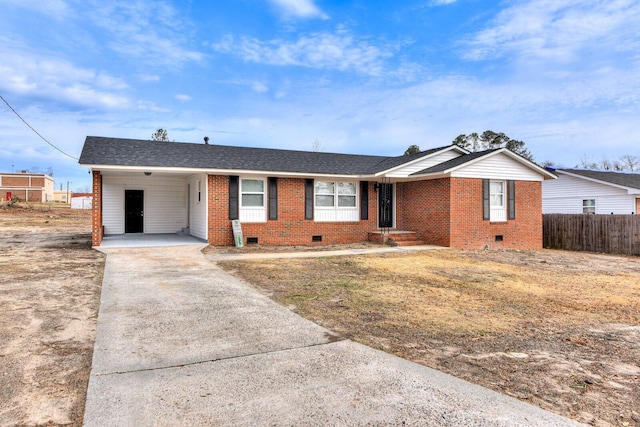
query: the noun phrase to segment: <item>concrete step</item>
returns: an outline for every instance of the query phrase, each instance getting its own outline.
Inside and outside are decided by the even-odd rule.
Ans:
[[[427,242],[416,240],[412,240],[408,241],[395,241],[391,243],[392,246],[396,246],[400,247],[405,246],[410,246],[425,245],[426,243]]]

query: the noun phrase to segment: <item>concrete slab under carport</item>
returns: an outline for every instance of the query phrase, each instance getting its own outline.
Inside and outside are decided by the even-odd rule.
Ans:
[[[205,245],[206,241],[193,236],[174,233],[155,234],[135,233],[127,233],[123,234],[111,235],[104,236],[100,246],[95,249],[103,249],[129,247],[150,247],[169,246],[192,245]]]
[[[448,375],[350,341],[337,338],[329,331],[300,317],[235,279],[205,259],[198,246],[108,249],[93,363],[85,410],[85,426],[133,425],[379,425],[574,426],[578,423]]]

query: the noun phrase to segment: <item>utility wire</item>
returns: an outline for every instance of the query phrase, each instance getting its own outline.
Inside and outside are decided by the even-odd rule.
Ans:
[[[61,149],[56,146],[45,138],[24,119],[20,115],[9,103],[1,94],[0,99],[11,109],[20,120],[36,134],[44,141],[52,147],[58,151],[66,156],[71,158],[75,160],[79,160],[78,158],[67,153]]]

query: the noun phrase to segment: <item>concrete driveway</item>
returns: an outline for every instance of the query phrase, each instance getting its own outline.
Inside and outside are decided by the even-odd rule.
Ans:
[[[199,245],[169,247],[104,249],[107,256],[91,375],[88,388],[84,426],[204,426],[215,425],[324,426],[328,425],[539,426],[576,426],[580,424],[464,381],[336,336],[330,331],[300,317],[225,273],[201,254]]]

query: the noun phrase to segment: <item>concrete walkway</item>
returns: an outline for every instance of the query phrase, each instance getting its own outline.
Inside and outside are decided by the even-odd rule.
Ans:
[[[336,336],[329,331],[300,317],[223,272],[201,254],[201,246],[102,249],[107,255],[94,353],[85,411],[84,426],[201,426],[218,425],[241,426],[414,425],[429,426],[575,426],[579,424],[489,390]]]

